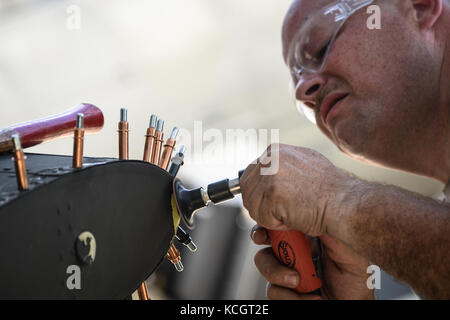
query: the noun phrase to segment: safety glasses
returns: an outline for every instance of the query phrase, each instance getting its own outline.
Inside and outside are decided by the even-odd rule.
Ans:
[[[300,81],[302,76],[306,73],[311,74],[320,73],[324,66],[330,50],[340,30],[348,18],[358,10],[371,4],[375,0],[339,0],[315,12],[299,30],[294,37],[291,47],[288,53],[288,62],[293,80],[297,85]],[[314,111],[300,103],[301,112],[309,119],[313,118],[315,123]]]

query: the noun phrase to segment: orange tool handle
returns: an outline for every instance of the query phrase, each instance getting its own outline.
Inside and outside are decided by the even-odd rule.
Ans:
[[[299,285],[294,290],[300,293],[310,293],[322,287],[322,283],[318,276],[312,258],[311,250],[305,234],[299,231],[281,231],[267,230],[270,238],[273,251],[280,262],[287,266],[296,270],[300,277]]]

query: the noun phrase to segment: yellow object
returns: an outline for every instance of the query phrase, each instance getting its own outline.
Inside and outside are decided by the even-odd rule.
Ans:
[[[178,227],[180,223],[180,215],[177,209],[177,205],[176,204],[174,195],[172,195],[171,200],[172,211],[174,230],[174,234],[176,234]]]

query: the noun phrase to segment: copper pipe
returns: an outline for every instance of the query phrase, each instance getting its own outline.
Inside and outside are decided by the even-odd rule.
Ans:
[[[83,162],[83,155],[84,135],[85,131],[84,126],[84,115],[82,114],[78,114],[77,116],[76,127],[74,131],[74,135],[73,156],[73,168],[82,168]]]
[[[145,282],[143,282],[137,290],[138,294],[140,300],[150,300],[148,293],[147,287]]]
[[[155,144],[152,156],[152,160],[151,162],[156,165],[160,164],[159,163],[161,151],[163,140],[163,129],[164,121],[162,120],[158,120],[157,125],[156,133]]]
[[[149,162],[153,155],[156,137],[156,128],[148,128],[147,131],[144,151],[143,160]]]
[[[152,115],[150,121],[149,127],[147,130],[145,145],[144,151],[143,160],[148,162],[152,159],[156,137],[156,119],[157,119],[155,115]],[[137,291],[140,300],[150,300],[148,293],[147,287],[145,281],[140,285],[140,286]]]
[[[118,125],[119,141],[119,159],[122,160],[128,160],[129,158],[129,139],[128,135],[129,129],[129,125],[127,121],[127,109],[123,108],[121,110],[121,119]]]
[[[156,116],[152,114],[150,122],[149,127],[147,130],[144,152],[143,159],[145,161],[150,162],[152,158],[154,150],[154,146],[156,138]]]
[[[176,142],[176,137],[178,133],[178,129],[176,126],[172,131],[171,135],[164,146],[163,154],[159,162],[152,162],[159,165],[163,169],[167,170],[169,163],[171,159],[172,152]],[[167,259],[173,263],[177,271],[179,272],[183,271],[184,268],[181,262],[181,258],[180,253],[173,243],[172,243],[166,255]],[[161,134],[161,144],[163,138]],[[155,160],[159,158],[159,156],[153,159]],[[161,129],[162,132],[162,126]],[[159,125],[159,120],[158,123]]]
[[[179,130],[176,126],[172,131],[171,135],[164,146],[164,148],[159,164],[159,166],[165,170],[167,170],[171,159],[172,157],[173,150],[175,146],[176,142],[176,140],[175,140]]]
[[[20,138],[18,134],[14,134],[10,137],[12,138],[13,150],[14,161],[18,188],[21,192],[28,189],[28,181],[25,161],[26,157],[25,156],[21,145]]]

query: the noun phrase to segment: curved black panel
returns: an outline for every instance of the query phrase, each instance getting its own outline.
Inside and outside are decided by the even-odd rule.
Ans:
[[[30,180],[35,181],[37,177],[40,182],[18,196],[3,190],[3,196],[10,194],[12,198],[0,204],[0,299],[122,299],[128,296],[155,270],[166,254],[174,234],[171,203],[172,179],[168,173],[157,166],[141,161],[116,161],[108,160],[76,171],[64,166],[66,159],[69,164],[72,158],[28,154],[27,165],[30,169]],[[93,264],[83,264],[77,253],[81,249],[76,237],[84,231],[89,231],[94,235],[96,244],[96,255]],[[0,182],[0,201],[2,189],[10,189],[14,177],[6,168],[7,161],[0,161]],[[66,282],[74,273],[67,268],[74,265],[80,267],[81,277],[81,289],[69,289]],[[59,172],[65,172],[58,176],[46,175],[50,172],[43,167],[53,168],[52,161],[62,162]],[[33,170],[33,160],[48,162],[46,166]]]

